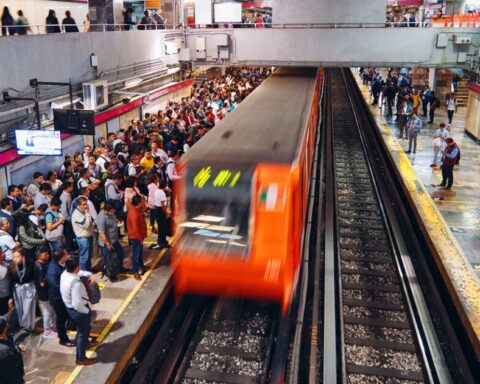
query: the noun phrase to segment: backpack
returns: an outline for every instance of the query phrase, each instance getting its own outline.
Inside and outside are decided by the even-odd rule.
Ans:
[[[62,224],[56,228],[52,231],[47,229],[45,231],[45,236],[46,240],[50,241],[58,239],[63,237],[63,235],[64,225]],[[52,212],[46,212],[45,215],[45,223],[46,221],[47,215],[51,215],[54,219],[55,221],[55,217]],[[60,217],[62,217],[61,215],[60,213]]]
[[[121,266],[119,258],[117,254],[114,250],[110,251],[110,250],[104,255],[103,259],[104,269],[104,275],[108,277],[110,279],[115,279],[120,272],[121,270]]]
[[[84,277],[81,277],[80,280],[84,285],[86,289],[88,296],[88,300],[91,304],[95,304],[99,303],[101,298],[101,294],[99,286],[97,282],[96,281],[92,281],[88,278]]]

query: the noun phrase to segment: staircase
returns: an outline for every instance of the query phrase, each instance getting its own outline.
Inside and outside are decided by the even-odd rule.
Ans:
[[[467,82],[465,81],[460,81],[458,85],[458,89],[456,93],[457,103],[458,107],[466,107],[468,103],[469,89],[467,86]]]

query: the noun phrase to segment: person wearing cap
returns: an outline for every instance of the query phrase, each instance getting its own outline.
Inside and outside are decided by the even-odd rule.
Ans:
[[[24,368],[23,357],[21,351],[9,337],[8,334],[9,327],[8,326],[8,319],[4,316],[0,316],[0,383],[11,384],[24,384]]]

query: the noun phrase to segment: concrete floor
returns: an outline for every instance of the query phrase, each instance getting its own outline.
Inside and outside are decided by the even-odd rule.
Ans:
[[[448,128],[450,135],[458,145],[461,151],[461,158],[460,165],[454,168],[454,182],[452,190],[448,190],[435,187],[442,182],[441,170],[430,168],[433,158],[433,134],[441,122],[448,123],[446,108],[443,106],[436,111],[434,125],[428,125],[426,117],[421,117],[424,125],[419,136],[416,154],[410,153],[408,157],[419,179],[429,193],[468,260],[480,278],[480,145],[464,132],[466,108],[459,108],[452,121],[452,126]],[[393,134],[397,137],[399,131],[393,119],[386,119],[385,111],[371,105],[371,110],[377,120],[383,124],[387,124]],[[371,103],[372,99],[367,88],[359,83],[362,88],[362,92],[367,101]],[[408,150],[408,140],[395,139],[404,150]]]

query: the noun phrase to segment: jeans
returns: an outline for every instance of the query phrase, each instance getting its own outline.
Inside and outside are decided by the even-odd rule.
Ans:
[[[121,268],[123,268],[124,255],[124,251],[123,248],[119,242],[118,241],[114,243],[112,243],[114,250],[118,257]],[[102,248],[102,255],[105,256],[108,252],[109,251],[107,246],[105,245],[104,245],[100,248]]]
[[[455,111],[453,110],[447,110],[449,124],[453,123],[452,122],[453,116]]]
[[[79,249],[79,259],[80,269],[86,271],[91,271],[91,261],[93,246],[93,241],[92,237],[77,237],[77,242]]]
[[[39,304],[42,315],[44,332],[46,332],[51,331],[53,327],[54,329],[55,319],[55,313],[53,307],[50,303],[49,301],[44,301],[38,300]]]
[[[65,247],[68,253],[76,249],[76,245],[74,243],[75,236],[72,225],[70,220],[65,220],[64,225],[65,246]]]
[[[143,265],[143,243],[138,240],[134,239],[130,239],[132,248],[132,272],[134,273],[138,273],[140,269],[140,266]]]
[[[84,314],[70,308],[67,308],[67,311],[71,319],[76,323],[77,337],[76,341],[77,345],[76,350],[76,361],[82,361],[86,359],[86,350],[88,346],[89,342],[89,336],[91,328],[90,321],[91,323],[91,312]]]
[[[448,187],[452,187],[453,183],[453,171],[454,165],[447,165],[443,164],[442,167],[442,185],[446,185]]]
[[[52,252],[54,252],[58,249],[62,249],[64,248],[64,244],[63,241],[59,240],[61,241],[49,241],[49,246]]]
[[[433,159],[432,164],[439,165],[437,164],[438,160],[438,156],[442,148],[441,146],[434,146],[434,155]]]
[[[158,231],[157,244],[161,245],[167,243],[167,238],[166,240],[167,232],[167,218],[164,211],[161,207],[156,207],[154,211],[155,220],[156,220],[158,228]]]
[[[414,132],[416,133],[410,133],[408,134],[409,140],[409,149],[407,150],[411,151],[412,149],[412,142],[413,144],[413,153],[416,153],[417,143],[417,141],[418,133]]]
[[[62,299],[61,298],[53,299],[51,297],[49,301],[55,312],[56,318],[56,328],[60,342],[64,342],[69,341],[68,337],[66,333],[66,324],[68,317],[67,310]]]

